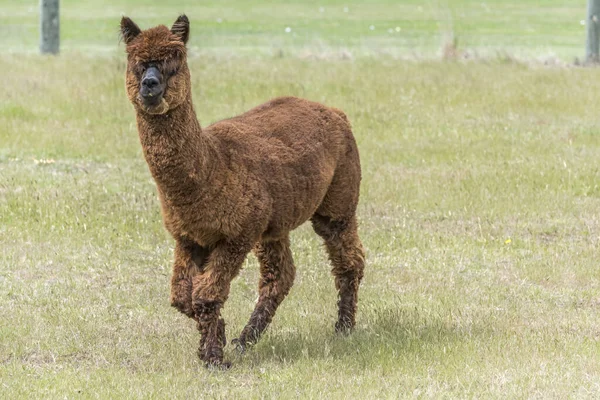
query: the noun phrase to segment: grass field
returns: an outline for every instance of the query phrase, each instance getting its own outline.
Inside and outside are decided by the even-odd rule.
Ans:
[[[567,61],[582,53],[584,8],[549,0],[541,11],[534,1],[356,2],[329,1],[255,6],[233,1],[191,7],[129,0],[126,5],[63,1],[64,52],[60,57],[41,57],[36,54],[36,12],[27,2],[0,2],[0,70],[8,72],[0,105],[0,393],[2,398],[467,398],[597,398],[600,394],[600,275],[597,262],[600,242],[600,143],[596,102],[600,84],[600,70],[557,65],[544,66],[535,59],[555,54]],[[298,270],[295,285],[262,341],[243,357],[227,346],[226,357],[235,363],[230,372],[205,371],[195,356],[198,339],[194,324],[168,306],[173,241],[163,230],[155,187],[142,157],[132,109],[124,94],[124,56],[115,39],[120,13],[128,13],[142,25],[171,22],[181,10],[191,16],[193,97],[202,124],[237,114],[276,95],[298,95],[344,109],[352,122],[361,153],[364,174],[359,217],[368,260],[360,296],[357,330],[348,338],[334,335],[336,293],[323,249],[308,225],[293,233],[292,244]],[[243,327],[253,308],[258,280],[257,261],[252,255],[234,283],[224,311],[228,337],[233,338]],[[438,9],[451,16],[460,46],[492,57],[469,62],[443,62],[438,59],[444,31],[433,24]],[[287,17],[297,20],[298,36],[286,36]],[[494,55],[498,52],[532,57],[526,62]],[[487,15],[482,4],[498,12]]]
[[[455,38],[460,48],[467,49],[474,55],[491,56],[508,52],[513,56],[529,59],[558,57],[569,61],[584,55],[585,26],[581,24],[586,12],[584,1],[545,0],[541,2],[532,0],[320,0],[293,1],[281,0],[244,2],[239,0],[204,1],[112,0],[93,2],[89,0],[62,0],[61,5],[62,50],[85,53],[115,53],[117,38],[116,20],[124,13],[145,27],[172,21],[177,13],[186,12],[192,20],[193,30],[190,46],[193,52],[224,54],[269,55],[324,55],[339,54],[389,56],[400,58],[419,58],[439,55],[441,47]],[[36,52],[38,47],[38,3],[30,0],[0,0],[0,48],[5,52]]]

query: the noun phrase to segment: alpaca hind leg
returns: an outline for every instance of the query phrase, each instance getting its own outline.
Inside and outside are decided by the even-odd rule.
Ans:
[[[225,329],[225,322],[220,316],[220,311],[229,294],[231,280],[237,275],[247,254],[253,245],[244,242],[224,241],[216,246],[211,252],[205,268],[193,278],[192,304],[198,323],[198,329],[201,334],[200,345],[198,353],[199,357],[207,366],[228,367],[230,363],[223,363],[223,348],[226,344]]]
[[[363,276],[364,264],[364,251],[357,233],[357,225],[355,215],[348,219],[334,220],[328,217],[316,214],[311,220],[315,231],[324,239],[331,263],[336,287],[338,291],[338,320],[335,326],[336,332],[345,333],[353,329],[355,322],[355,316],[358,298],[358,289]]]
[[[208,258],[209,250],[191,241],[182,239],[176,241],[175,256],[171,281],[171,286],[170,301],[171,305],[190,318],[195,318],[195,314],[192,307],[192,278],[203,269]]]
[[[260,243],[253,249],[260,263],[259,299],[249,320],[239,337],[232,342],[237,345],[239,350],[244,351],[247,345],[257,343],[261,335],[270,323],[275,314],[276,310],[288,293],[293,284],[295,276],[295,268],[290,247],[289,236],[281,240]]]

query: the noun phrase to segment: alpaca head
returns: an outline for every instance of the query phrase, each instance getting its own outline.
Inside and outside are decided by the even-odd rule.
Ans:
[[[126,88],[129,99],[137,109],[150,114],[164,114],[182,104],[189,94],[190,86],[190,74],[187,66],[185,45],[189,37],[189,20],[185,15],[181,15],[170,29],[162,25],[143,31],[129,18],[123,17],[121,21],[121,34],[126,46],[128,60],[126,76]]]

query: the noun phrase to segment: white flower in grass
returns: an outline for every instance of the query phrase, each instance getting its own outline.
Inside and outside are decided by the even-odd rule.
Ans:
[[[286,27],[285,30],[286,33],[290,33],[292,29],[290,28],[292,27]]]
[[[344,7],[343,9],[344,13],[348,13],[349,12],[349,8],[348,7]]]
[[[396,32],[400,32],[401,30],[401,28],[400,27],[396,27],[395,30]]]
[[[585,20],[581,20],[580,23],[581,26],[585,26]]]
[[[374,25],[370,25],[369,28],[371,31],[375,30],[375,26]]]

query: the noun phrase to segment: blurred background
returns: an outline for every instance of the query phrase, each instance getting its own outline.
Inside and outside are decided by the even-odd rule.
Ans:
[[[448,46],[454,47],[471,57],[505,55],[524,58],[556,57],[570,61],[584,54],[586,8],[585,1],[535,0],[443,0],[287,1],[247,1],[235,0],[186,2],[182,1],[131,0],[121,1],[62,0],[60,4],[61,50],[88,53],[112,53],[118,47],[117,30],[120,15],[128,15],[144,27],[168,23],[180,13],[187,13],[192,22],[191,48],[197,52],[227,54],[293,55],[300,56],[343,54],[347,56],[374,55],[415,58],[440,56],[449,51]],[[0,0],[0,48],[5,52],[36,52],[38,48],[40,7],[37,1],[15,0]]]

